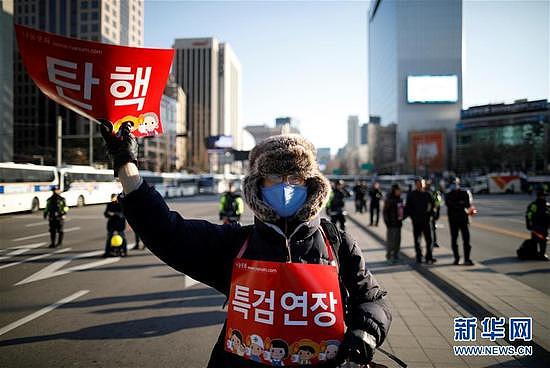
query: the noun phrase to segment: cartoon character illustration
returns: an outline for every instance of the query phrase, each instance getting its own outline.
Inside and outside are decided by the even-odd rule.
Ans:
[[[316,358],[320,351],[320,346],[315,342],[309,339],[302,339],[292,343],[291,350],[293,354],[292,361],[301,365],[312,365],[312,360]]]
[[[146,136],[154,135],[159,126],[160,122],[158,116],[152,112],[147,112],[149,113],[141,114],[138,116],[127,115],[116,121],[113,125],[113,130],[116,134],[123,122],[132,122],[131,132],[137,131],[143,135],[148,135]]]
[[[336,340],[326,340],[328,341],[323,341],[321,345],[321,352],[319,355],[319,360],[328,360],[335,359],[339,348],[340,342]]]
[[[241,333],[237,330],[231,330],[230,336],[228,340],[227,341],[227,346],[230,351],[240,356],[244,356],[245,352],[245,346],[243,342],[243,338]]]
[[[247,338],[247,343],[248,347],[247,349],[247,353],[250,357],[251,360],[258,362],[262,362],[262,358],[261,357],[264,350],[264,344],[263,339],[259,336],[255,334],[251,335]]]
[[[284,340],[280,339],[274,339],[270,341],[267,338],[266,345],[267,349],[264,354],[265,359],[270,362],[274,366],[284,366],[284,359],[288,358],[289,354],[289,346]]]
[[[156,114],[154,113],[149,112],[139,116],[143,117],[138,127],[138,131],[143,134],[146,135],[153,135],[159,125],[159,120]]]

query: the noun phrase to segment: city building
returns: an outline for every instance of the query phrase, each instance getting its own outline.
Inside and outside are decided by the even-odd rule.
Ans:
[[[321,171],[325,171],[331,159],[331,151],[330,147],[322,147],[318,148],[316,153],[317,159],[318,164]]]
[[[368,123],[365,123],[360,126],[360,137],[359,144],[362,145],[368,144]]]
[[[14,160],[25,162],[37,161],[37,153],[46,164],[55,164],[56,136],[56,116],[62,116],[63,150],[63,161],[67,163],[80,164],[87,164],[94,160],[93,152],[103,152],[103,145],[97,125],[50,100],[40,92],[26,72],[16,47],[14,53]],[[14,0],[14,20],[19,24],[64,36],[107,43],[137,46],[143,46],[144,12],[144,2],[137,0],[79,0],[67,1],[45,0]],[[92,138],[92,149],[87,148],[90,134]],[[104,158],[102,153],[98,158]]]
[[[496,104],[472,107],[462,111],[460,122],[456,126],[456,137],[457,171],[462,173],[475,171],[482,172],[503,171],[546,172],[550,171],[550,103],[546,100],[529,101],[525,100],[519,100],[511,104]]]
[[[0,149],[0,162],[9,161],[13,161],[13,55],[12,48],[8,45],[13,45],[14,40],[13,23],[13,0],[4,0],[0,2],[0,44],[9,46],[0,48]]]
[[[391,173],[398,172],[401,165],[397,156],[397,124],[390,124],[385,126],[381,125],[379,119],[372,119],[372,116],[368,126],[368,154],[369,162],[373,164],[375,173]]]
[[[214,38],[184,38],[175,40],[173,46],[176,51],[173,70],[177,82],[183,89],[187,98],[186,120],[189,137],[187,147],[187,161],[186,166],[196,171],[207,171],[213,162],[208,153],[205,143],[205,139],[210,136],[221,135],[231,135],[236,149],[240,141],[240,132],[241,90],[240,86],[241,70],[240,63],[228,44],[219,42]]]
[[[368,63],[369,113],[380,117],[383,125],[397,124],[398,143],[397,148],[399,170],[412,170],[412,162],[409,156],[409,131],[444,130],[446,135],[445,167],[452,167],[454,146],[454,128],[459,119],[462,102],[462,60],[462,1],[402,1],[376,0],[371,3],[368,18]]]
[[[163,126],[163,134],[160,136],[141,140],[140,150],[141,154],[139,159],[141,168],[155,172],[167,172],[182,171],[185,166],[186,131],[185,124],[185,117],[186,99],[185,94],[180,86],[173,79],[171,75],[161,99],[160,113]]]
[[[348,126],[347,135],[348,139],[347,142],[347,147],[351,149],[357,147],[359,144],[359,120],[358,116],[349,115],[348,120]]]
[[[293,126],[292,124],[294,120],[290,118],[283,118],[286,119],[284,123],[280,119],[277,125],[277,120],[282,118],[277,118],[275,127],[270,127],[264,124],[262,125],[254,125],[246,126],[244,129],[250,133],[254,139],[256,144],[271,136],[282,134],[301,134],[297,127]]]

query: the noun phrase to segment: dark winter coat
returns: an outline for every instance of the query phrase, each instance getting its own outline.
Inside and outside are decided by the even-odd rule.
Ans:
[[[383,195],[380,189],[374,189],[374,188],[369,191],[369,195],[371,202],[371,207],[379,207],[380,201],[382,199]]]
[[[292,261],[298,263],[326,263],[328,258],[326,246],[319,229],[320,222],[318,217],[301,224],[277,222],[279,228],[256,219],[254,226],[224,225],[213,224],[205,220],[196,220],[184,219],[179,213],[170,211],[164,200],[156,190],[143,183],[140,188],[122,198],[121,201],[127,220],[151,251],[163,261],[175,269],[219,291],[227,297],[229,294],[233,261],[245,241],[249,236],[249,246],[242,257],[259,260],[285,262],[288,258],[287,238],[282,234],[294,232],[288,240]],[[385,299],[386,292],[382,290],[370,272],[366,269],[361,249],[349,235],[342,233],[342,243],[339,248],[338,257],[341,280],[349,296],[346,303],[348,312],[346,319],[347,326],[352,329],[361,329],[374,336],[379,344],[383,342],[391,324],[391,314]],[[209,367],[219,368],[266,367],[224,351],[224,328],[212,352]],[[334,367],[334,363],[330,363],[319,367]]]
[[[447,207],[447,213],[449,222],[460,224],[469,223],[469,217],[467,211],[471,206],[469,193],[465,190],[458,188],[460,189],[453,190],[449,192],[445,195],[445,203]]]
[[[401,228],[404,215],[404,207],[402,198],[389,193],[386,198],[384,202],[383,215],[384,222],[387,227],[396,227]]]
[[[550,226],[550,203],[544,198],[537,198],[535,201],[531,202],[527,208],[526,215],[526,225],[528,229],[538,232],[545,236],[548,234],[548,230]]]
[[[412,223],[428,223],[433,211],[434,207],[434,203],[433,198],[429,192],[414,190],[407,194],[405,212],[406,216],[411,217]]]
[[[121,204],[117,202],[108,203],[104,212],[104,216],[108,219],[107,224],[107,229],[109,232],[116,231],[125,231],[126,221],[123,213]]]

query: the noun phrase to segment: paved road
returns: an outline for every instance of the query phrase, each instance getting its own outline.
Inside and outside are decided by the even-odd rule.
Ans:
[[[209,351],[219,332],[224,313],[221,306],[225,300],[222,296],[198,284],[165,266],[147,251],[131,251],[128,258],[100,258],[105,238],[105,221],[102,215],[103,205],[71,210],[66,226],[66,240],[62,249],[51,250],[45,247],[48,241],[47,224],[37,215],[0,216],[0,367],[43,366],[172,366],[177,362],[185,362],[184,367],[203,367],[208,358]],[[480,215],[475,221],[487,227],[473,227],[474,259],[486,263],[496,270],[509,274],[549,294],[550,290],[543,282],[550,265],[537,262],[518,263],[513,258],[523,226],[520,222],[528,197],[497,197],[477,198]],[[173,202],[169,205],[187,217],[205,218],[217,222],[217,205],[214,197],[196,197],[180,201]],[[440,231],[443,241],[448,241],[446,228]],[[517,239],[508,232],[517,232]],[[251,222],[249,217],[242,222]],[[133,242],[133,233],[128,238]]]

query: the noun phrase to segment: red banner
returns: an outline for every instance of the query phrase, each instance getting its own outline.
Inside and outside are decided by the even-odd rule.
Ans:
[[[129,121],[133,122],[133,134],[138,137],[162,134],[162,124],[160,120],[160,102],[166,83],[173,58],[174,49],[154,49],[119,46],[68,38],[16,25],[16,34],[19,50],[28,73],[43,93],[56,102],[88,118],[95,119],[106,119],[112,122],[116,132],[122,122]]]
[[[280,366],[315,364],[335,358],[345,330],[342,304],[336,267],[326,265],[285,263],[238,259],[234,263],[229,301],[225,346],[226,350],[245,358],[269,365]]]

